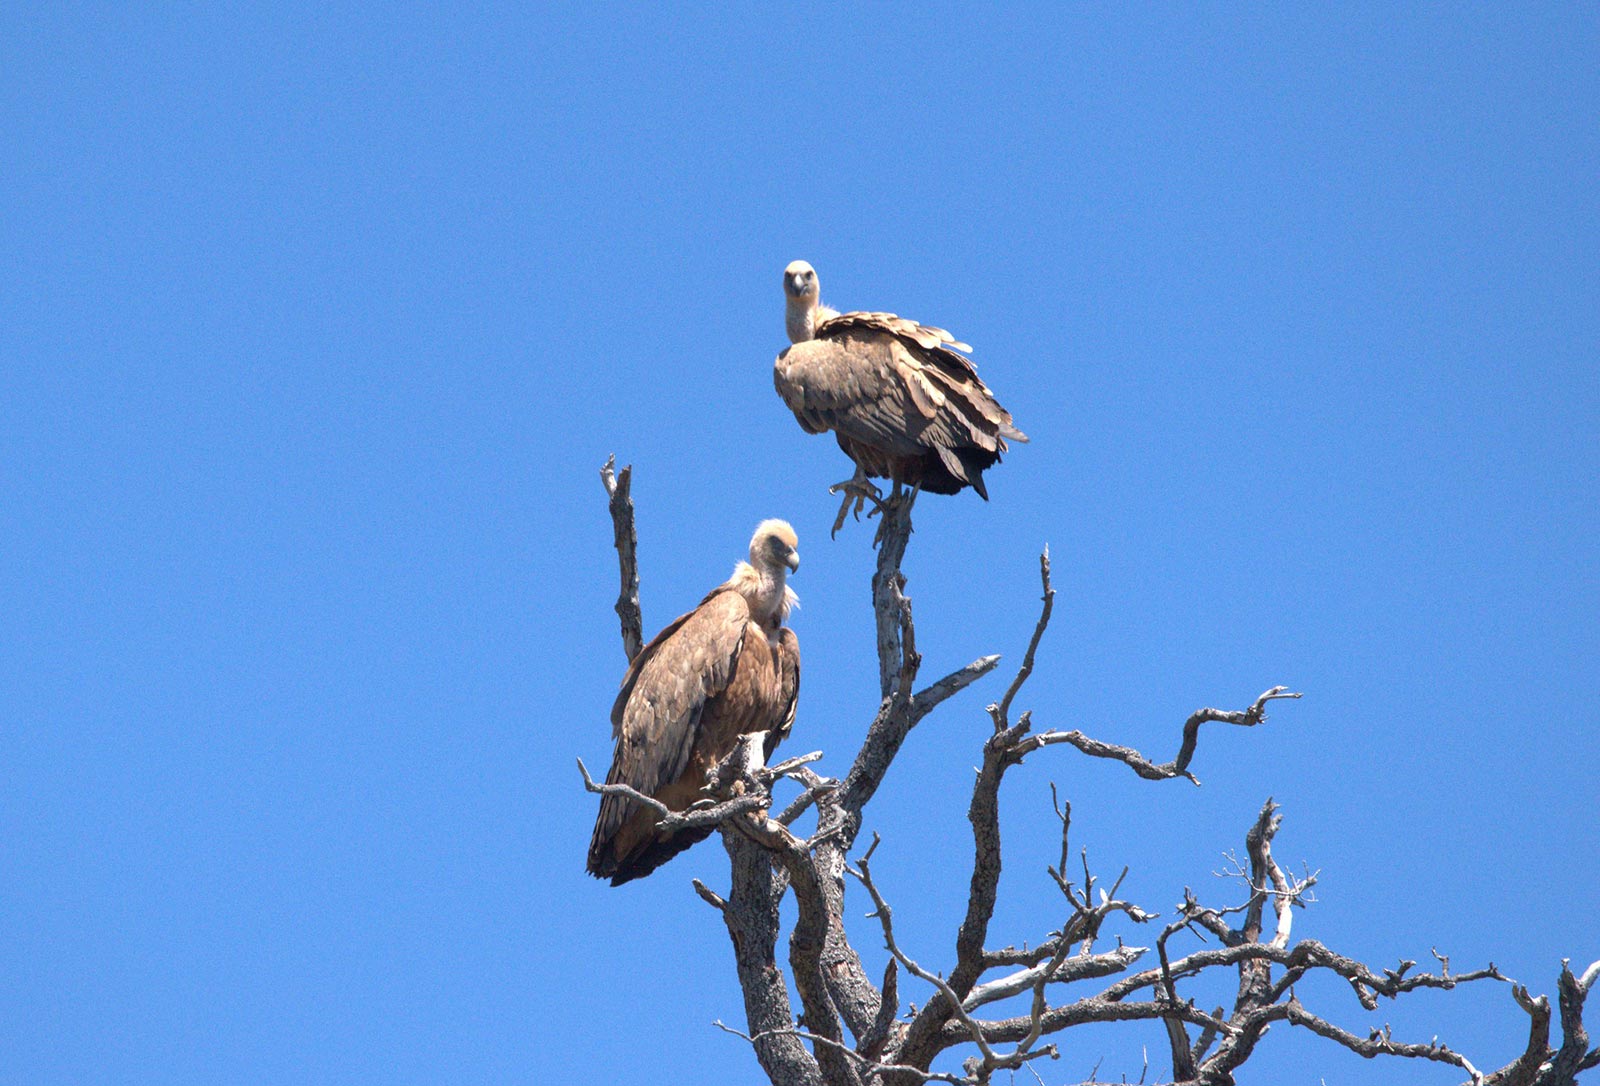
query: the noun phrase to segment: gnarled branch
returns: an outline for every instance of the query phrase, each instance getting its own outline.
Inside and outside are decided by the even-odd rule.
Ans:
[[[637,537],[631,492],[631,465],[624,466],[620,471],[614,471],[615,455],[608,458],[600,473],[608,498],[608,506],[613,524],[614,544],[618,554],[621,585],[615,609],[619,617],[624,650],[630,664],[643,646],[639,577],[637,565]]]
[[[1287,692],[1287,687],[1275,686],[1261,694],[1251,706],[1242,711],[1226,711],[1209,708],[1199,709],[1189,717],[1184,726],[1182,743],[1176,757],[1167,763],[1155,764],[1134,749],[1092,739],[1080,731],[1040,733],[1033,741],[1036,747],[1066,742],[1089,756],[1122,761],[1143,779],[1164,780],[1180,776],[1197,785],[1201,782],[1187,769],[1197,746],[1199,728],[1205,722],[1220,722],[1242,727],[1253,727],[1266,722],[1265,704],[1270,701],[1280,699],[1297,699],[1303,696],[1298,692]]]
[[[1122,944],[1097,950],[1104,926],[1147,922],[1157,915],[1117,896],[1128,868],[1104,889],[1081,849],[1082,883],[1068,877],[1071,804],[1057,800],[1061,859],[1047,871],[1069,906],[1064,922],[1034,947],[984,949],[997,902],[1001,857],[998,793],[1007,769],[1047,745],[1069,745],[1090,756],[1121,761],[1146,780],[1197,779],[1190,770],[1204,723],[1254,727],[1265,721],[1268,702],[1301,696],[1274,685],[1243,710],[1200,709],[1186,719],[1177,756],[1159,765],[1133,749],[1099,741],[1077,730],[1032,732],[1032,712],[1009,715],[1032,670],[1054,606],[1048,550],[1041,557],[1042,606],[1020,666],[1000,700],[987,708],[990,722],[968,812],[974,844],[968,898],[948,979],[911,959],[895,938],[891,909],[870,875],[871,848],[853,869],[846,860],[863,825],[863,813],[912,730],[932,710],[996,668],[999,656],[985,655],[916,691],[921,662],[902,563],[911,533],[909,495],[885,501],[872,586],[881,700],[845,777],[834,781],[811,771],[816,752],[765,767],[731,758],[718,768],[705,800],[680,813],[624,785],[596,784],[579,761],[586,790],[623,797],[653,810],[663,831],[719,827],[732,867],[726,896],[695,880],[694,892],[719,912],[729,932],[745,1001],[748,1033],[716,1025],[749,1041],[770,1081],[781,1086],[906,1086],[928,1082],[984,1086],[996,1071],[1021,1069],[1056,1050],[1040,1041],[1078,1025],[1123,1021],[1160,1021],[1166,1030],[1175,1080],[1208,1086],[1230,1082],[1274,1022],[1288,1022],[1369,1058],[1384,1055],[1445,1063],[1490,1086],[1574,1086],[1578,1075],[1600,1064],[1600,1049],[1591,1048],[1581,1012],[1600,975],[1600,961],[1576,973],[1563,963],[1555,1002],[1513,983],[1511,995],[1529,1019],[1529,1043],[1517,1059],[1485,1077],[1464,1055],[1441,1043],[1397,1041],[1385,1027],[1363,1038],[1301,1004],[1295,984],[1316,970],[1343,977],[1366,1010],[1419,989],[1446,989],[1481,980],[1506,981],[1494,965],[1457,973],[1437,951],[1438,971],[1417,973],[1413,960],[1379,970],[1307,938],[1294,943],[1294,909],[1311,905],[1316,872],[1293,878],[1272,855],[1281,812],[1269,798],[1246,833],[1244,861],[1230,857],[1224,874],[1246,885],[1242,904],[1206,907],[1189,891],[1154,942],[1158,961],[1139,970],[1147,948]],[[628,469],[603,468],[623,582],[617,608],[630,661],[640,646],[636,545]],[[846,872],[856,876],[873,903],[891,959],[879,985],[867,977],[843,923]],[[1195,978],[1216,970],[1237,970],[1239,987],[1232,1009],[1203,1010],[1184,994]],[[804,1014],[796,1021],[776,954],[781,899],[792,889],[798,909],[787,962]],[[898,974],[901,968],[934,987],[933,998],[901,1019]],[[929,1068],[941,1052],[962,1045],[976,1050],[961,1075]],[[804,790],[775,817],[768,817],[772,787],[782,778],[796,779]],[[982,1008],[1026,995],[1027,1013],[996,1019],[976,1017]],[[815,806],[818,826],[807,840],[788,827]],[[1178,954],[1170,945],[1188,935],[1218,943]]]

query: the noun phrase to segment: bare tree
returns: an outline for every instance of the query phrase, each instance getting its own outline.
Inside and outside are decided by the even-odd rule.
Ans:
[[[1021,665],[999,701],[986,708],[991,721],[968,810],[973,845],[967,909],[955,937],[954,958],[937,971],[919,963],[896,938],[891,903],[871,872],[877,837],[855,857],[863,814],[911,730],[945,700],[998,667],[999,656],[985,656],[921,688],[912,607],[901,565],[911,533],[910,502],[897,494],[884,503],[872,584],[882,700],[843,780],[823,778],[809,768],[817,753],[754,769],[731,758],[708,783],[708,797],[689,812],[674,812],[625,786],[596,784],[579,762],[589,792],[618,792],[659,811],[664,829],[717,825],[731,862],[730,887],[722,894],[695,880],[694,890],[721,915],[730,935],[746,1013],[745,1030],[715,1024],[749,1042],[773,1086],[907,1086],[931,1081],[975,1086],[1058,1053],[1049,1037],[1086,1024],[1152,1019],[1165,1027],[1173,1083],[1226,1086],[1274,1022],[1300,1027],[1365,1057],[1390,1056],[1450,1064],[1483,1086],[1561,1086],[1600,1063],[1600,1048],[1590,1048],[1581,1011],[1600,974],[1600,960],[1576,974],[1563,962],[1556,1006],[1489,966],[1453,974],[1448,957],[1434,953],[1436,972],[1414,972],[1414,960],[1378,970],[1311,940],[1291,941],[1293,910],[1312,904],[1316,873],[1290,876],[1272,856],[1279,809],[1269,797],[1245,835],[1245,859],[1229,859],[1245,900],[1227,907],[1207,906],[1191,890],[1149,947],[1103,943],[1102,929],[1110,919],[1153,927],[1158,915],[1118,896],[1126,869],[1106,888],[1083,859],[1081,875],[1069,868],[1070,803],[1057,803],[1061,854],[1049,872],[1064,898],[1062,923],[1031,947],[988,948],[1002,862],[998,794],[1005,772],[1045,746],[1068,745],[1091,757],[1117,760],[1148,781],[1188,778],[1203,724],[1263,724],[1269,702],[1302,696],[1273,685],[1242,710],[1199,709],[1185,721],[1178,753],[1164,764],[1077,731],[1033,731],[1030,712],[1010,715],[1052,616],[1049,552],[1041,555],[1042,608]],[[1487,980],[1505,983],[1530,1024],[1526,1049],[1517,1059],[1488,1075],[1438,1039],[1419,1044],[1395,1038],[1387,1027],[1360,1037],[1308,1008],[1296,997],[1296,982],[1318,970],[1345,979],[1365,1010],[1412,992]],[[623,582],[617,606],[628,659],[639,651],[641,628],[630,469],[601,471],[609,498]],[[846,876],[862,885],[890,958],[877,983],[867,975],[842,921]],[[1204,1010],[1179,990],[1225,970],[1238,975],[1233,1005]],[[802,1011],[796,1017],[778,958],[780,900],[792,891],[799,912],[788,941],[788,968]],[[785,777],[804,789],[775,815],[770,788]],[[901,1000],[902,970],[930,991],[919,1007]],[[931,1070],[935,1059],[953,1049],[964,1055],[960,1072]],[[808,838],[796,835],[795,820],[814,806],[817,828]],[[1027,1012],[993,1018],[994,1004],[1020,997]],[[1181,955],[1168,947],[1175,936],[1198,937],[1205,945]],[[728,786],[742,778],[747,787],[734,796]]]

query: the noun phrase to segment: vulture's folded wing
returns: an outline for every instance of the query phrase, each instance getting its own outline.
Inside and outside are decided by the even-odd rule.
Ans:
[[[885,313],[847,313],[824,322],[814,339],[792,345],[776,360],[774,384],[805,430],[815,433],[830,430],[899,456],[915,455],[934,449],[952,450],[973,447],[990,452],[1004,452],[1006,438],[1027,441],[964,356],[952,348],[970,349],[952,339],[949,333]]]
[[[775,387],[807,433],[833,431],[903,455],[912,455],[919,449],[910,432],[922,428],[922,418],[903,379],[897,370],[893,340],[869,335],[830,339],[816,339],[791,345],[778,357],[774,371]]]
[[[682,775],[687,767],[707,702],[727,688],[749,619],[749,608],[736,591],[718,591],[707,597],[698,608],[671,623],[640,651],[628,670],[611,713],[617,748],[607,783],[623,783],[647,795]],[[603,799],[595,839],[607,838],[620,826],[631,806],[624,798],[608,796]]]
[[[790,736],[797,710],[800,676],[800,658],[798,638],[793,629],[782,627],[774,655],[781,695],[780,703],[783,707],[779,715],[780,725],[768,732],[764,748],[764,756],[769,762],[779,742]]]

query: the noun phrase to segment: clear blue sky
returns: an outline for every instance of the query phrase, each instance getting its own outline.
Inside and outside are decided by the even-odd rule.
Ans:
[[[1319,904],[1296,929],[1379,965],[1439,950],[1551,990],[1561,957],[1599,958],[1600,382],[1600,16],[1587,3],[1300,13],[1265,7],[811,8],[651,16],[634,7],[348,10],[9,6],[0,19],[0,614],[0,1063],[9,1082],[45,1083],[749,1082],[755,1062],[710,1020],[742,1021],[725,932],[687,882],[726,883],[714,842],[617,891],[581,874],[593,809],[572,764],[609,759],[608,709],[624,663],[612,612],[616,570],[596,470],[609,452],[635,464],[647,626],[654,630],[724,577],[762,516],[787,516],[800,530],[804,691],[792,746],[842,773],[873,707],[867,527],[826,537],[845,460],[829,440],[804,436],[771,390],[785,262],[812,260],[833,305],[897,311],[956,331],[1032,441],[990,475],[992,500],[924,498],[907,567],[930,675],[996,650],[1014,665],[1035,620],[1037,550],[1051,544],[1061,596],[1040,668],[1018,707],[1166,759],[1194,707],[1239,707],[1274,682],[1305,691],[1263,730],[1207,732],[1193,767],[1205,785],[1151,784],[1057,747],[1007,780],[1008,866],[993,941],[1036,940],[1062,919],[1047,878],[1050,780],[1073,800],[1075,840],[1146,905],[1167,911],[1188,885],[1231,904],[1212,874],[1269,793],[1286,808],[1277,855],[1322,871]],[[998,681],[968,692],[918,730],[871,812],[881,881],[916,957],[948,966],[967,846],[964,797]],[[1336,1022],[1444,1038],[1487,1069],[1517,1052],[1526,1024],[1503,986],[1362,1012],[1345,988],[1303,989]],[[1453,1083],[1451,1069],[1368,1063],[1278,1028],[1247,1081]],[[1166,1073],[1159,1028],[1072,1037],[1047,1082],[1138,1074],[1141,1045]]]

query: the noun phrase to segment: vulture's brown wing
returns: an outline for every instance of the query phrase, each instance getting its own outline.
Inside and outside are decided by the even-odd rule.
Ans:
[[[1027,440],[979,377],[949,333],[888,314],[846,313],[825,322],[817,330],[816,338],[792,345],[776,360],[774,384],[805,430],[815,433],[830,430],[897,456],[916,456],[934,449],[948,451],[971,447],[991,452],[1004,452],[1006,438]]]
[[[871,336],[851,337],[836,339],[816,339],[793,344],[778,357],[774,372],[775,388],[808,433],[834,431],[901,455],[914,455],[921,449],[910,433],[921,424],[907,387],[896,371],[893,341]]]
[[[824,338],[840,335],[852,328],[882,332],[892,335],[908,348],[925,380],[921,383],[938,390],[929,397],[936,400],[939,393],[952,397],[953,405],[982,430],[994,428],[998,437],[1027,442],[1027,436],[1013,426],[1011,414],[1001,406],[979,376],[975,367],[964,352],[971,352],[971,346],[956,340],[947,330],[918,323],[891,313],[852,312],[843,314],[824,323],[816,334]]]
[[[789,627],[782,627],[774,653],[774,659],[781,696],[780,703],[782,707],[778,726],[769,730],[764,746],[764,756],[769,762],[778,744],[789,736],[796,716],[800,678],[800,655],[797,635]]]
[[[722,590],[712,593],[696,609],[672,622],[642,649],[629,668],[611,713],[617,745],[607,783],[623,783],[648,796],[685,772],[707,702],[727,688],[749,619],[748,607],[737,591]],[[605,796],[602,801],[590,849],[591,864],[620,826],[634,805],[623,797]]]
[[[971,376],[976,377],[976,371],[960,352],[971,352],[971,346],[957,340],[945,329],[920,324],[892,313],[853,311],[832,316],[814,330],[817,337],[836,335],[849,328],[868,328],[885,331],[908,340],[929,351],[948,349]]]

